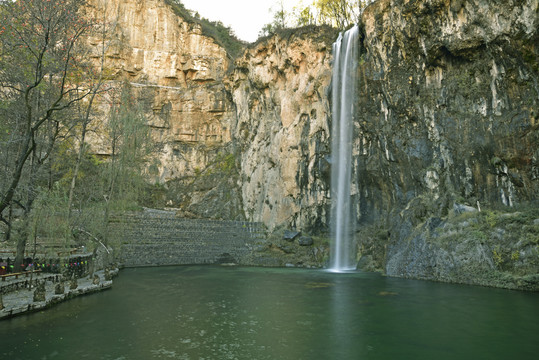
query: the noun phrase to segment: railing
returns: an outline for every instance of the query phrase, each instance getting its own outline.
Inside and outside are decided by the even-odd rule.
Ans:
[[[0,276],[2,279],[3,282],[4,280],[5,282],[6,278],[12,277],[14,276],[17,280],[19,276],[23,276],[27,277],[31,274],[37,273],[41,273],[41,269],[37,269],[39,270],[27,271],[28,272],[13,273],[1,275]]]

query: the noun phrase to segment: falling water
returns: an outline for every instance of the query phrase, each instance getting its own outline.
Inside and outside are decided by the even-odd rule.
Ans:
[[[333,238],[330,261],[330,270],[335,271],[343,271],[355,269],[353,245],[352,239],[354,231],[354,225],[351,201],[352,146],[353,134],[353,119],[356,88],[356,75],[357,68],[359,28],[355,26],[343,34],[341,34],[333,46],[334,62],[332,80],[332,170],[331,190],[332,202],[332,234]]]

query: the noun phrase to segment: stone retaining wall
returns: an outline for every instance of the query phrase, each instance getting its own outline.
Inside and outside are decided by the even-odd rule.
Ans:
[[[78,284],[77,289],[70,289],[69,284],[65,283],[64,294],[55,294],[55,279],[56,275],[51,275],[41,276],[37,281],[45,283],[45,297],[43,301],[34,301],[34,295],[35,290],[30,291],[26,288],[22,289],[12,289],[8,292],[4,292],[3,299],[4,308],[0,310],[0,320],[32,312],[40,311],[56,304],[78,296],[89,294],[112,288],[112,280],[105,280],[105,275],[104,271],[99,271],[95,273],[100,279],[100,283],[94,283],[93,279],[88,276],[77,280]]]
[[[37,287],[38,283],[50,281],[51,283],[59,281],[56,279],[63,279],[63,276],[56,274],[44,274],[42,275],[34,275],[31,279],[30,277],[9,281],[5,283],[0,284],[0,294],[7,294],[11,292],[29,288],[30,287]]]
[[[177,218],[174,212],[158,211],[143,211],[145,212],[111,217],[109,226],[111,239],[120,242],[120,249],[119,260],[125,267],[204,264],[234,263],[244,265],[251,265],[250,255],[257,246],[265,241],[265,232],[263,224],[237,221],[219,221],[200,219]]]

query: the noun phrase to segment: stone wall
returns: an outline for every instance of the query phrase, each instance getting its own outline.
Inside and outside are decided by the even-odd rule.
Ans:
[[[112,217],[110,223],[111,241],[120,242],[119,262],[128,267],[200,264],[215,264],[232,263],[244,265],[251,265],[250,256],[257,245],[265,241],[265,232],[263,224],[237,221],[218,221],[210,220],[177,218],[174,212],[159,211],[143,212],[145,213],[129,214]]]

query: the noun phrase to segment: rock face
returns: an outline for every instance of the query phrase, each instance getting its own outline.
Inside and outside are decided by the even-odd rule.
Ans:
[[[105,66],[113,81],[107,84],[114,89],[129,84],[146,119],[156,146],[148,172],[151,181],[165,185],[168,191],[164,202],[169,206],[179,208],[190,216],[223,219],[262,221],[271,229],[282,226],[323,229],[326,225],[328,189],[329,121],[330,112],[327,94],[331,76],[331,46],[337,32],[328,28],[308,28],[298,32],[283,33],[251,46],[233,63],[225,49],[203,33],[199,25],[185,21],[175,11],[172,2],[161,0],[116,0],[110,1],[92,0],[94,16],[106,14],[113,36],[107,43]],[[106,156],[111,153],[110,141],[98,133],[91,141],[94,153]],[[101,117],[106,119],[108,109],[115,100],[109,95],[104,95],[98,107]],[[100,60],[101,39],[97,35],[89,40],[96,63]]]
[[[414,201],[421,196],[436,200],[444,208],[460,195],[475,207],[477,202],[510,206],[522,201],[534,199],[538,196],[537,169],[539,159],[537,123],[538,88],[537,47],[539,18],[537,12],[538,1],[513,1],[502,3],[484,0],[468,1],[385,1],[381,0],[368,7],[363,15],[365,30],[361,88],[358,121],[360,128],[358,141],[361,151],[359,171],[361,188],[368,191],[361,194],[362,216],[376,217],[394,206]]]
[[[96,18],[106,17],[110,36],[106,39],[105,73],[111,79],[105,87],[111,89],[101,97],[96,107],[101,118],[107,119],[110,106],[115,102],[114,95],[123,84],[129,84],[137,101],[138,111],[143,112],[156,146],[148,172],[151,182],[165,184],[170,181],[179,181],[183,191],[185,179],[190,179],[214,162],[217,154],[228,154],[231,141],[231,129],[235,116],[234,107],[223,81],[232,63],[224,48],[220,46],[210,37],[203,35],[200,25],[188,22],[178,16],[170,2],[162,0],[90,0],[91,10]],[[89,140],[95,153],[106,156],[111,154],[110,141],[98,131],[96,135]],[[102,41],[98,33],[89,39],[93,59],[98,63],[101,55]],[[180,202],[184,199],[174,198],[172,202]],[[100,126],[106,126],[105,120]]]
[[[502,276],[506,287],[535,288],[539,281],[525,277],[538,272],[536,257],[538,244],[537,201],[539,194],[539,28],[538,0],[378,0],[365,9],[361,19],[361,53],[359,62],[353,157],[353,192],[358,224],[358,259],[362,268],[383,270],[389,275],[497,285]],[[263,222],[270,231],[291,228],[307,233],[327,232],[330,206],[330,141],[331,45],[338,35],[328,28],[305,28],[278,34],[250,46],[234,62],[212,38],[202,34],[199,26],[186,22],[163,0],[112,0],[106,18],[115,19],[115,44],[107,53],[107,65],[115,82],[126,81],[135,89],[158,148],[150,172],[152,181],[165,184],[167,204],[181,208],[185,216]],[[107,144],[98,137],[92,141],[96,152],[108,153]],[[276,241],[275,251],[288,253]],[[101,0],[93,0],[97,10]],[[90,41],[98,49],[98,39]]]
[[[537,0],[500,2],[484,0],[453,1],[435,0],[430,1],[380,0],[368,7],[363,14],[364,38],[360,82],[357,143],[357,176],[360,209],[357,220],[366,226],[376,224],[372,229],[383,236],[364,236],[360,241],[360,255],[370,259],[378,257],[378,263],[390,275],[464,282],[463,273],[495,272],[496,243],[515,253],[514,259],[538,247],[532,216],[521,225],[530,226],[528,235],[535,239],[529,244],[514,245],[521,239],[509,241],[507,236],[496,236],[495,220],[491,232],[481,226],[489,214],[475,214],[478,225],[468,230],[478,232],[475,241],[468,236],[447,238],[443,229],[455,228],[462,219],[452,219],[454,202],[461,202],[479,209],[505,208],[507,212],[524,203],[537,201],[539,193],[539,126],[538,122],[539,88],[538,83],[539,27],[538,4]],[[537,263],[530,254],[528,274],[539,272]],[[385,249],[376,248],[374,237],[384,244]],[[481,279],[475,283],[494,283],[498,280]],[[484,264],[471,272],[469,265]],[[505,233],[507,222],[497,230]],[[496,220],[502,213],[490,213]],[[441,235],[446,243],[437,241]]]
[[[326,34],[334,32],[326,28],[309,28],[294,33],[277,35],[250,48],[236,62],[236,68],[230,82],[237,111],[237,122],[234,128],[233,136],[241,154],[241,185],[245,215],[251,220],[265,223],[270,230],[283,225],[308,229],[325,227],[329,194],[329,182],[327,162],[330,132],[329,128],[330,108],[327,94],[331,79],[331,41]]]

